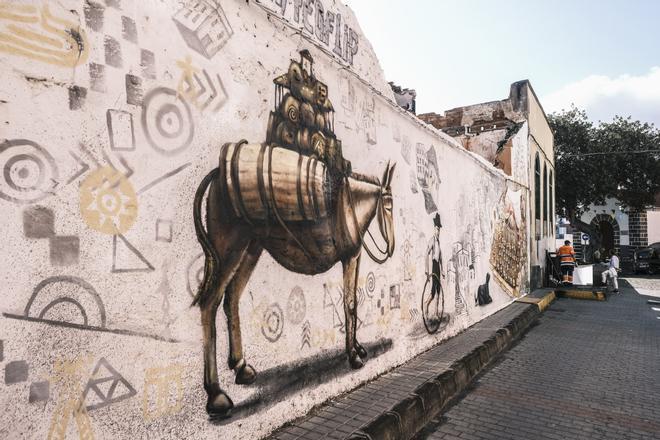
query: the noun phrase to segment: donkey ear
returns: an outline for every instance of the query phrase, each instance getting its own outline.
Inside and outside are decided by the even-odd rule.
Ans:
[[[393,163],[389,169],[389,171],[387,181],[387,186],[390,186],[393,176],[396,165],[396,161],[395,163]]]
[[[383,176],[381,180],[381,185],[384,187],[388,186],[387,185],[387,181],[389,177],[390,163],[389,159],[386,166],[386,167],[384,171]]]

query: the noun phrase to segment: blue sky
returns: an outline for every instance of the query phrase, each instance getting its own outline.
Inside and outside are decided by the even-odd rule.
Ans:
[[[521,79],[529,79],[547,112],[569,107],[572,102],[585,109],[593,120],[611,120],[614,114],[623,114],[660,125],[660,1],[652,0],[544,0],[386,0],[344,0],[355,12],[364,33],[373,46],[388,79],[402,86],[417,89],[418,113],[432,111],[441,112],[453,107],[506,98],[511,83]]]

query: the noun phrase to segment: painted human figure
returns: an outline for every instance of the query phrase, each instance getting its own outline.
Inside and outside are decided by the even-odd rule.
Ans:
[[[426,255],[426,274],[432,276],[432,282],[431,295],[428,302],[427,307],[436,296],[441,294],[442,287],[440,281],[440,277],[444,278],[444,274],[442,272],[442,252],[441,252],[439,236],[441,227],[442,227],[439,214],[437,212],[433,220],[434,224],[434,232],[428,245]],[[431,272],[429,272],[429,260],[431,260]]]

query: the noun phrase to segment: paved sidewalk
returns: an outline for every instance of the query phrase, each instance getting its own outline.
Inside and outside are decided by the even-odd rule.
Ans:
[[[523,333],[540,312],[537,304],[514,303],[509,306],[469,328],[464,332],[438,345],[369,383],[328,402],[305,417],[279,429],[268,438],[280,440],[367,438],[377,439],[386,438],[408,438],[427,423],[453,395],[457,394],[487,363]],[[548,294],[542,291],[541,297]]]
[[[604,302],[558,299],[539,319],[539,324],[527,333],[520,343],[506,353],[498,364],[480,378],[457,404],[445,413],[416,438],[432,440],[551,439],[614,439],[660,439],[660,320],[646,301],[651,298],[638,295],[628,282],[621,280],[621,294],[610,297]]]

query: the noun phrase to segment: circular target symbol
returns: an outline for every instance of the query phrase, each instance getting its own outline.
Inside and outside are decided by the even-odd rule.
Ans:
[[[34,142],[22,139],[6,140],[0,146],[0,166],[2,166],[2,177],[0,181],[0,198],[21,204],[34,202],[42,199],[51,194],[58,182],[58,169],[54,159],[45,149]]]
[[[150,91],[144,98],[141,119],[144,132],[149,143],[156,151],[166,155],[175,155],[186,149],[192,141],[194,133],[194,124],[190,107],[175,90],[163,87],[159,87]]]
[[[277,303],[272,303],[264,314],[261,327],[262,333],[267,340],[271,342],[276,342],[282,334],[284,322],[284,318],[282,310]]]
[[[369,272],[367,276],[367,280],[366,284],[367,290],[369,293],[373,293],[375,290],[375,276],[373,272]]]

